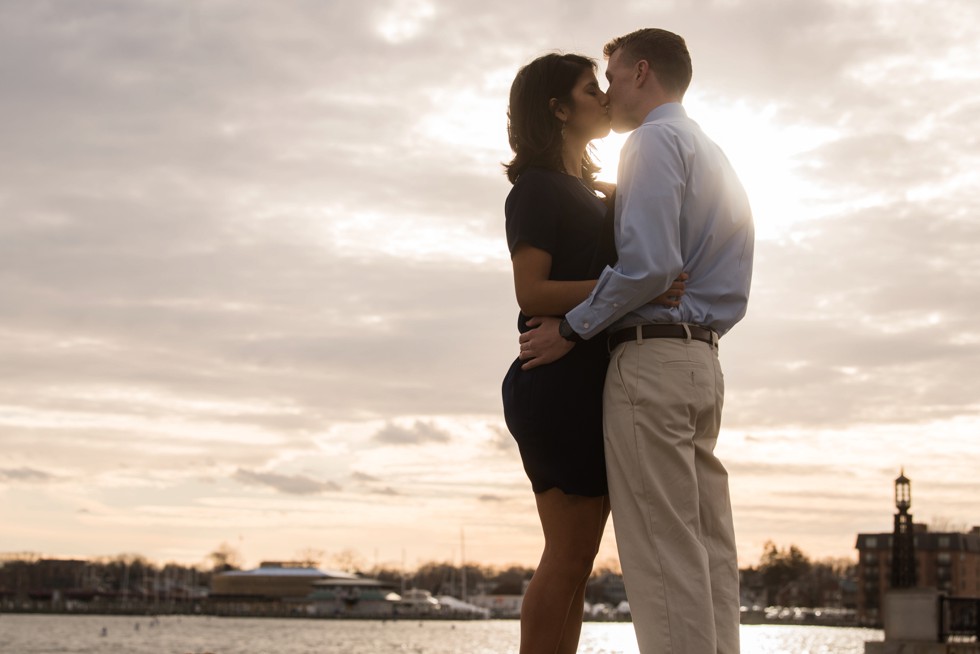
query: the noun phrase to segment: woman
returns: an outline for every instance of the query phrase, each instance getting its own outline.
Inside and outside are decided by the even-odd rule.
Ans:
[[[518,327],[522,333],[537,324],[530,316],[561,316],[585,299],[592,290],[600,270],[615,261],[611,221],[604,202],[596,195],[595,166],[588,152],[589,143],[610,133],[606,96],[597,84],[595,61],[575,54],[546,54],[519,70],[510,91],[508,135],[515,157],[505,168],[513,187],[505,203],[506,228],[520,313]],[[608,356],[604,337],[577,344],[566,356],[551,364],[525,371],[516,359],[504,379],[502,390],[506,422],[519,447],[524,467],[532,485],[545,538],[543,555],[524,596],[521,618],[521,654],[575,653],[579,639],[586,586],[609,511],[602,438],[601,401]],[[684,285],[680,282],[654,302],[676,307]]]

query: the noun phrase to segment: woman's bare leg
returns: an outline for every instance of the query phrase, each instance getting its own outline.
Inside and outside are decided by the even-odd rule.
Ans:
[[[541,560],[524,595],[521,614],[521,654],[572,654],[576,651],[581,625],[585,589],[608,514],[608,498],[567,495],[556,488],[535,496],[545,538],[545,545]]]
[[[590,573],[582,582],[570,606],[569,612],[561,642],[556,654],[573,654],[577,652],[582,625],[584,610],[585,598],[588,582],[591,576],[591,568]],[[604,497],[603,509],[595,547],[596,554],[598,552],[603,532],[610,510],[608,497]]]

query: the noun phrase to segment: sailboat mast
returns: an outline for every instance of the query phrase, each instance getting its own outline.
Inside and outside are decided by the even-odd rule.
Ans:
[[[465,543],[464,528],[460,527],[461,551],[461,578],[462,596],[461,598],[464,602],[467,601],[466,568]]]

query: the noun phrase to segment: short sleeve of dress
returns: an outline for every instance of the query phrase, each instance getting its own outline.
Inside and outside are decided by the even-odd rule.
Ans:
[[[506,233],[510,252],[513,253],[519,243],[524,243],[554,255],[557,249],[559,225],[559,209],[554,186],[543,171],[531,169],[525,171],[515,183],[505,202]]]

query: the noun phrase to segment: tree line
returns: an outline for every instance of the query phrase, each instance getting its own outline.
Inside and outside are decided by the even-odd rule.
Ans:
[[[758,565],[740,571],[744,597],[754,595],[759,606],[825,607],[832,606],[853,607],[855,602],[857,563],[846,558],[830,558],[817,561],[812,560],[796,545],[780,548],[772,541],[766,541]]]
[[[62,590],[87,588],[101,592],[133,595],[207,588],[214,574],[243,568],[243,556],[233,547],[223,542],[197,565],[157,564],[138,554],[126,554],[69,562],[46,559],[35,552],[0,555],[0,592],[10,594],[52,589],[39,587],[54,584],[54,589]],[[847,606],[849,585],[853,585],[857,563],[848,559],[811,560],[796,544],[781,548],[770,540],[765,545],[757,565],[741,570],[743,596],[762,606]],[[328,557],[323,551],[308,548],[295,554],[290,563],[314,567],[324,566],[385,581],[397,589],[417,588],[427,590],[436,595],[520,594],[533,573],[535,568],[521,565],[491,566],[468,563],[464,566],[449,562],[426,562],[411,570],[389,565],[367,566],[362,557],[352,550],[343,550]],[[593,572],[593,581],[617,579],[620,574],[617,560],[613,559],[599,564]],[[591,601],[616,601],[606,590],[594,590],[590,595]],[[595,584],[604,589],[608,584]]]

